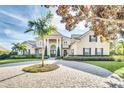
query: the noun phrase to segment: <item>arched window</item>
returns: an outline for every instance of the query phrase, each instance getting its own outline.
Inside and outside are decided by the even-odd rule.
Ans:
[[[56,46],[55,45],[51,45],[51,48],[49,49],[54,50],[56,49]]]

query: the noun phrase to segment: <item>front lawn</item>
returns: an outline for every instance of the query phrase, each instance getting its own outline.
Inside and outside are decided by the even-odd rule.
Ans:
[[[121,77],[124,78],[124,62],[110,61],[89,61],[86,63],[92,64],[98,66],[99,66],[106,69],[111,71],[112,72],[117,74]]]
[[[6,60],[0,60],[0,64],[1,64],[14,63],[20,62],[31,61],[35,61],[40,59],[8,59]]]

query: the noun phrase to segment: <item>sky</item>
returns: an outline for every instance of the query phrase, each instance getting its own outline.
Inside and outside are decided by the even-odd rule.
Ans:
[[[49,10],[40,6],[31,5],[27,6],[26,5],[24,6],[13,6],[15,5],[7,6],[1,5],[0,8],[0,45],[1,45],[6,48],[9,49],[11,49],[12,45],[12,43],[18,43],[29,40],[35,40],[36,35],[35,37],[32,33],[27,33],[25,34],[24,32],[27,28],[27,24],[29,20],[34,20],[41,16],[44,16]],[[84,27],[84,22],[82,22],[79,24],[77,26],[74,30],[70,32],[66,30],[64,24],[60,23],[61,17],[59,16],[55,13],[56,9],[57,8],[53,8],[49,9],[51,10],[54,15],[54,16],[51,23],[55,25],[57,27],[57,31],[61,33],[62,35],[70,37],[72,33],[73,34],[82,34],[87,31],[90,29]]]

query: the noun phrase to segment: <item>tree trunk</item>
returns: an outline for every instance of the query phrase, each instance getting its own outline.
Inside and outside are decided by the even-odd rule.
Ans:
[[[44,65],[44,41],[43,39],[43,43],[42,52],[42,68]]]

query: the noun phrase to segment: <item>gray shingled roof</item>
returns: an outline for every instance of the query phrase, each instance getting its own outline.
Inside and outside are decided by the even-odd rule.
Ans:
[[[22,43],[24,44],[26,43],[32,45],[32,47],[36,47],[36,42],[34,41],[29,40],[24,42]]]

